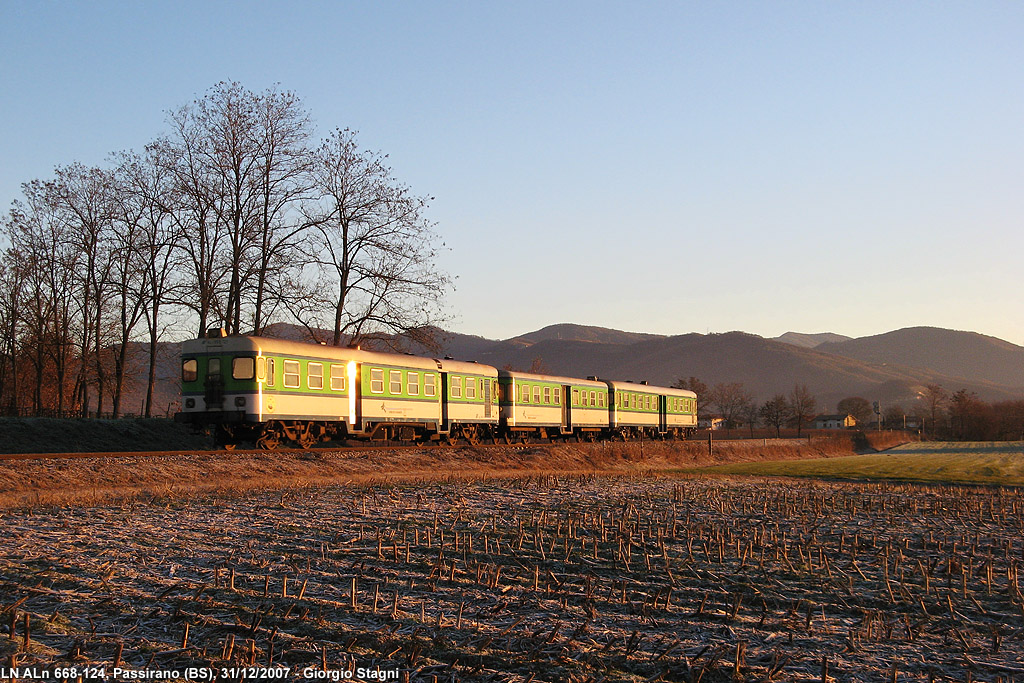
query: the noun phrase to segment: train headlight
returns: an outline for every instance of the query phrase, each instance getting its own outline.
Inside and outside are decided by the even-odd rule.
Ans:
[[[196,402],[194,398],[187,398],[185,401],[185,407],[188,408],[195,408]]]
[[[246,400],[244,396],[239,396],[234,398],[234,403],[236,407],[244,407],[246,404]]]

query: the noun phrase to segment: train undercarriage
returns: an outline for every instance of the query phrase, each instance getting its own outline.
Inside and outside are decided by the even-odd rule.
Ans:
[[[350,432],[348,423],[342,422],[287,420],[273,420],[263,423],[219,423],[211,427],[215,447],[230,450],[244,444],[251,444],[257,448],[267,450],[290,448],[309,449],[322,442],[337,442],[341,447],[350,441],[399,445],[424,445],[434,443],[453,445],[460,443],[475,445],[486,443],[524,444],[537,443],[652,440],[684,440],[692,434],[692,428],[670,428],[662,432],[653,427],[621,427],[614,430],[598,427],[582,427],[567,429],[560,427],[507,427],[483,424],[452,424],[447,431],[440,431],[435,423],[384,423],[368,424],[363,432]]]

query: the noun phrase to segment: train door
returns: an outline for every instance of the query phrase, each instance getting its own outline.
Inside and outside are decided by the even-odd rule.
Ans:
[[[441,379],[440,386],[441,414],[441,424],[438,431],[441,433],[448,433],[450,429],[449,414],[448,374],[445,372],[440,372]]]
[[[362,364],[350,360],[347,366],[347,375],[349,394],[349,419],[350,431],[354,432],[358,432],[362,430],[362,415],[363,411],[362,394]]]
[[[658,396],[659,424],[659,432],[664,434],[667,430],[667,396],[663,395]]]
[[[572,422],[571,387],[568,385],[563,385],[561,393],[562,413],[562,419],[561,432],[566,433],[571,432],[573,427]]]
[[[483,391],[484,411],[483,409],[484,418],[488,419],[492,417],[492,380],[486,377],[481,380]]]

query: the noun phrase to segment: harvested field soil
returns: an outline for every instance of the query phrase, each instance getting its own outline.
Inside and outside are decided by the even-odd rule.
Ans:
[[[654,475],[523,475],[517,478],[337,485],[186,497],[171,496],[84,507],[44,507],[0,512],[0,625],[4,659],[21,666],[90,665],[153,674],[208,666],[222,680],[241,680],[237,666],[294,681],[321,669],[328,680],[505,681],[1011,681],[1024,677],[1024,604],[1017,576],[1024,552],[1024,493],[1018,490],[910,485],[665,478]]]

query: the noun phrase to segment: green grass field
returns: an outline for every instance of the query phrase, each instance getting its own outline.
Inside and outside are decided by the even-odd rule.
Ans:
[[[824,459],[738,463],[695,469],[690,472],[738,475],[775,476],[854,480],[892,480],[937,483],[1024,486],[1024,442],[980,442],[966,443],[930,442],[906,444],[881,453]]]

